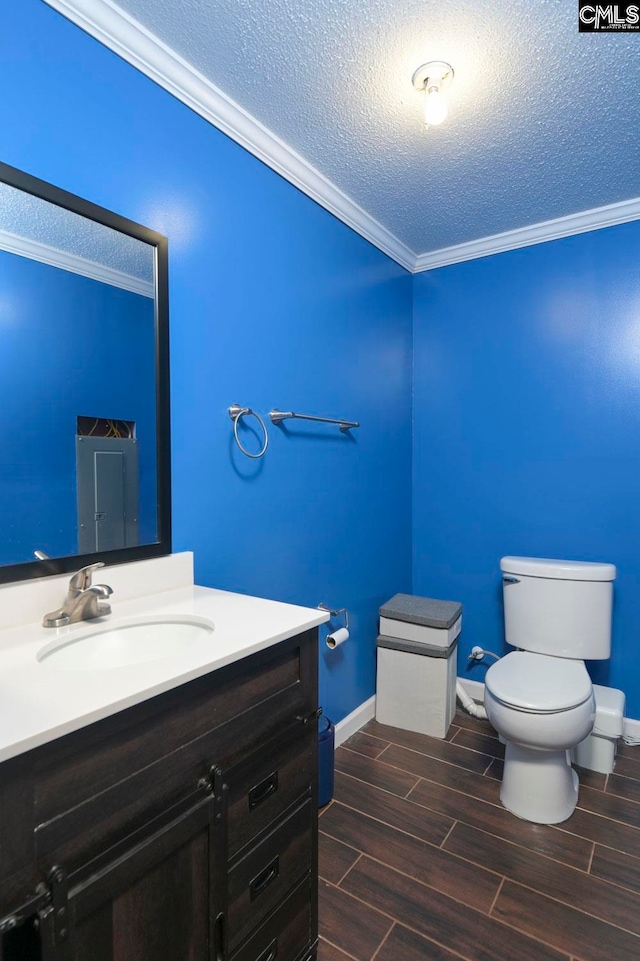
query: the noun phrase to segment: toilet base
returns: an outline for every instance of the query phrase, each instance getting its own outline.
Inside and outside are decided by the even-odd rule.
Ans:
[[[564,821],[570,817],[576,807],[578,796],[578,777],[571,767],[567,750],[549,751],[530,748],[507,741],[504,771],[500,794],[501,803],[512,813],[521,818],[535,823],[554,824]]]

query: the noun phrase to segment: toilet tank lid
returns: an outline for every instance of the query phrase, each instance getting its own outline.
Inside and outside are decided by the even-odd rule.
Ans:
[[[616,568],[614,564],[599,562],[591,562],[544,558],[536,558],[513,556],[506,556],[501,559],[500,564],[501,571],[505,573],[553,579],[588,581],[613,581],[616,577]]]

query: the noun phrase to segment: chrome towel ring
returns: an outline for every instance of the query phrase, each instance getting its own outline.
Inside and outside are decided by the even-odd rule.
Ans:
[[[244,455],[253,459],[260,459],[265,453],[269,443],[269,439],[266,426],[259,414],[249,407],[243,407],[237,404],[233,404],[228,409],[229,415],[233,422],[233,428],[235,440],[239,448]],[[255,417],[261,425],[264,435],[264,442],[259,453],[252,453],[243,446],[238,436],[238,424],[241,418],[246,415]]]

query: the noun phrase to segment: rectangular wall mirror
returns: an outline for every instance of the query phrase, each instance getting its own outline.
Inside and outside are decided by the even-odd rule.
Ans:
[[[170,553],[170,476],[167,239],[157,233],[8,166],[0,165],[0,431],[0,583],[66,572],[100,559],[109,565]]]

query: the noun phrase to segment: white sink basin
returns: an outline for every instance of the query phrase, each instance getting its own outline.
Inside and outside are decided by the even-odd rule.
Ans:
[[[194,615],[151,615],[95,625],[82,630],[79,634],[76,629],[44,646],[37,652],[37,660],[41,663],[70,671],[91,671],[130,666],[150,662],[182,653],[210,640],[216,626],[209,619]]]

